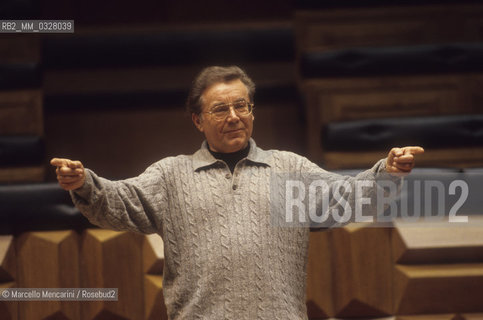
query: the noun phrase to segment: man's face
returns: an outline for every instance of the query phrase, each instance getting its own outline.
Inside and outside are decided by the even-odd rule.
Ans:
[[[211,150],[215,152],[228,153],[240,150],[247,146],[248,141],[251,136],[253,128],[253,114],[246,116],[240,116],[236,114],[232,108],[230,108],[230,113],[224,120],[215,120],[211,114],[205,112],[211,111],[213,107],[222,104],[229,104],[243,99],[249,102],[248,90],[244,84],[238,79],[226,83],[222,82],[216,83],[205,90],[202,96],[202,113],[199,115],[193,114],[192,118],[195,125],[201,132],[203,132]]]

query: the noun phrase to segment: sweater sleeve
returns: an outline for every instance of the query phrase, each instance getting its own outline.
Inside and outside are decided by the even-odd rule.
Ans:
[[[91,223],[101,227],[116,230],[126,230],[144,233],[155,233],[161,230],[162,216],[167,207],[167,194],[161,167],[156,163],[148,168],[144,173],[134,178],[118,181],[112,181],[98,176],[92,171],[86,168],[86,181],[82,187],[70,192],[74,204]]]
[[[318,191],[323,190],[318,196],[311,197],[315,200],[315,205],[311,205],[310,195],[308,195],[307,212],[311,227],[319,228],[338,227],[354,222],[388,222],[385,216],[387,209],[391,208],[390,204],[398,197],[401,189],[402,179],[388,174],[385,169],[386,159],[381,159],[370,169],[361,172],[354,177],[336,174],[324,170],[308,160],[303,165],[302,171],[306,173],[304,180],[307,195],[311,192],[310,184],[321,185]],[[311,193],[316,196],[316,191]]]

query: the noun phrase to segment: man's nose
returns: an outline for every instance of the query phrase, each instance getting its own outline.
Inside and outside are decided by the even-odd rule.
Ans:
[[[228,121],[239,121],[239,119],[240,119],[233,106],[230,106],[228,117],[227,116]]]

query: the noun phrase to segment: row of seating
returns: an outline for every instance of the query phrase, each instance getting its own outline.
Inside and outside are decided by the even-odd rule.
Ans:
[[[18,234],[25,231],[38,230],[46,230],[81,229],[92,226],[90,224],[73,205],[68,193],[59,187],[57,183],[39,183],[35,184],[0,185],[0,234]]]
[[[41,80],[42,76],[40,66],[36,63],[17,63],[15,64],[0,64],[0,90],[12,90],[22,88],[36,88],[41,86]]]
[[[23,166],[34,166],[42,163],[44,159],[44,143],[42,137],[30,135],[13,135],[11,136],[0,136],[0,166],[8,167]]]
[[[349,77],[383,75],[430,74],[473,72],[483,72],[483,63],[481,63],[483,55],[483,43],[449,43],[445,44],[436,44],[405,46],[379,47],[355,47],[338,50],[303,52],[300,61],[300,74],[305,78],[330,77]]]
[[[482,166],[483,141],[482,102],[479,88],[483,77],[483,39],[477,31],[482,21],[483,7],[476,2],[426,1],[395,1],[401,7],[393,7],[391,3],[383,7],[374,1],[364,1],[359,3],[364,9],[333,9],[338,6],[354,6],[354,1],[330,2],[300,1],[301,5],[297,13],[298,61],[301,88],[306,100],[306,111],[309,116],[308,129],[309,156],[329,168],[355,167],[366,166],[380,156],[377,152],[365,156],[364,152],[383,151],[392,146],[415,144],[424,146],[429,151],[423,165],[456,166]],[[445,21],[445,27],[441,28],[441,21]]]
[[[428,149],[474,147],[483,146],[483,114],[467,115],[439,116],[392,118],[388,118],[333,122],[327,124],[320,133],[324,150],[331,151],[347,151],[388,150],[393,146],[411,145],[417,143]]]
[[[146,66],[170,66],[189,65],[234,64],[242,61],[251,62],[266,62],[289,61],[294,59],[293,32],[290,26],[278,26],[276,27],[223,29],[175,30],[137,33],[99,34],[80,34],[73,37],[49,37],[44,40],[42,53],[44,66],[50,69],[75,68],[94,68]]]

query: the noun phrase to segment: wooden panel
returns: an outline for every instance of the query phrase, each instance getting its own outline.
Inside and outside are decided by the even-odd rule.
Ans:
[[[44,92],[46,96],[65,94],[85,94],[121,92],[138,92],[172,90],[188,90],[194,77],[201,71],[204,65],[195,65],[193,66],[175,66],[115,68],[63,70],[46,70],[44,78]],[[273,84],[292,84],[295,71],[292,62],[265,62],[261,63],[252,63],[244,66],[244,70],[248,73],[258,86]],[[185,100],[180,100],[178,106],[183,107]]]
[[[433,314],[431,315],[422,315],[402,316],[398,316],[394,319],[396,320],[458,320],[454,314]]]
[[[42,98],[42,94],[40,90],[17,90],[15,91],[0,91],[0,135],[27,134],[43,135],[43,119]]]
[[[44,181],[45,175],[45,169],[42,165],[41,167],[27,167],[5,168],[0,168],[0,183],[10,183],[31,182],[40,182]]]
[[[456,226],[441,222],[421,223],[396,222],[392,237],[393,253],[393,258],[396,264],[394,281],[396,310],[397,314],[428,314],[458,312],[477,312],[482,310],[483,284],[483,227],[478,223],[468,226]],[[477,221],[481,222],[481,217],[472,217]],[[465,319],[458,316],[455,320]]]
[[[80,110],[73,112],[54,112],[46,109],[46,138],[47,158],[59,156],[82,160],[84,164],[105,177],[118,179],[135,176],[143,172],[147,166],[164,157],[180,154],[191,154],[200,147],[203,137],[196,129],[184,108],[173,106],[173,108],[138,108],[134,107],[115,112],[111,110]],[[292,150],[297,152],[304,153],[305,132],[298,116],[298,106],[289,102],[276,105],[265,104],[255,109],[255,119],[253,136],[258,145],[265,149],[275,148]],[[72,141],[76,141],[76,147],[72,148]],[[123,161],[111,161],[122,157]],[[49,170],[52,180],[54,171]],[[152,146],[163,146],[158,148]]]
[[[366,119],[399,117],[410,116],[427,116],[441,114],[446,110],[454,108],[455,105],[460,105],[462,98],[461,93],[457,92],[456,88],[445,87],[437,88],[419,86],[411,88],[386,88],[386,91],[379,88],[373,88],[363,91],[358,88],[350,89],[339,92],[334,92],[329,96],[319,96],[319,104],[321,117],[320,122],[325,123],[336,121],[344,121]]]
[[[313,319],[326,318],[334,315],[333,306],[333,299],[332,295],[333,289],[332,284],[332,275],[334,271],[330,262],[332,261],[331,248],[329,236],[329,231],[322,231],[318,232],[310,232],[309,255],[307,267],[307,309],[309,318]]]
[[[0,36],[0,61],[7,64],[12,63],[38,62],[40,59],[40,37],[37,35],[27,34],[23,34],[19,37],[20,36],[14,36],[10,34],[4,34]]]
[[[0,238],[0,283],[15,281],[17,277],[16,272],[16,259],[14,247],[14,237],[11,235],[2,235]]]
[[[400,265],[396,266],[395,277],[395,284],[396,310],[397,314],[411,314],[442,313],[455,311],[466,312],[476,312],[481,311],[482,305],[481,303],[483,294],[483,263],[475,264],[420,265]]]
[[[483,110],[483,92],[481,89],[483,86],[483,77],[477,77],[468,82],[468,90],[472,92],[473,93],[471,97],[472,101],[471,100],[471,105],[476,106],[480,112]],[[483,29],[482,32],[483,34]]]
[[[79,244],[77,234],[73,231],[50,231],[48,232],[28,232],[21,235],[17,240],[17,252],[18,286],[26,288],[79,288],[79,263],[78,250]],[[80,307],[78,302],[56,301],[45,301],[41,303],[33,301],[22,301],[19,305],[19,319],[49,319],[54,316],[60,319],[80,319]]]
[[[99,229],[88,229],[82,234],[81,251],[81,286],[88,288],[96,287],[107,288],[118,288],[118,301],[95,301],[81,303],[81,309],[82,319],[88,320],[95,319],[128,319],[132,320],[143,319],[143,284],[142,261],[142,235],[128,232],[121,232]]]
[[[298,50],[325,50],[357,46],[381,46],[415,44],[454,42],[481,41],[483,36],[481,32],[483,25],[483,6],[477,4],[473,5],[464,5],[416,6],[401,6],[384,8],[378,7],[374,8],[340,9],[308,11],[300,11],[296,13],[296,37],[298,41]]]
[[[16,255],[14,245],[14,237],[11,235],[0,236],[0,292],[2,288],[13,288],[18,287],[17,283],[16,260]],[[1,319],[10,320],[18,319],[18,302],[12,301],[0,301],[0,311]]]
[[[471,220],[479,225],[478,226],[443,223],[413,223],[396,223],[397,227],[392,234],[393,252],[393,258],[395,263],[404,264],[426,264],[445,263],[468,262],[483,262],[483,227],[481,227],[482,218],[477,216],[472,216]]]
[[[463,75],[453,74],[442,77],[438,75],[369,77],[357,78],[323,78],[303,81],[303,90],[310,98],[307,108],[316,110],[320,123],[324,124],[328,122],[390,117],[461,114],[473,112],[483,112],[483,108],[479,105],[474,105],[472,99],[473,95],[480,91],[474,88],[474,83],[483,79],[483,75]]]
[[[433,116],[472,113],[482,113],[483,109],[479,103],[481,94],[477,84],[483,83],[483,75],[462,75],[454,74],[443,76],[401,76],[379,77],[349,78],[324,78],[303,81],[302,86],[306,99],[308,156],[314,161],[322,163],[329,169],[366,167],[379,159],[380,151],[375,159],[371,153],[345,152],[333,152],[323,153],[321,131],[325,124],[337,121],[345,121],[391,117]],[[474,163],[481,166],[483,157],[475,148],[464,149],[456,158],[454,148],[446,154],[445,150],[436,151],[443,158],[434,158],[438,162],[433,165],[445,165],[456,166],[454,159],[459,164]]]
[[[141,173],[150,165],[163,157],[181,154],[190,154],[200,146],[202,141],[201,134],[197,132],[191,120],[182,108],[172,109],[156,109],[142,110],[133,107],[132,109],[115,112],[104,110],[80,111],[71,113],[49,113],[46,118],[46,138],[47,158],[60,156],[68,158],[81,160],[85,166],[90,168],[104,177],[114,179],[125,178],[135,176]],[[76,144],[75,148],[71,147],[73,140]],[[121,161],[112,161],[112,159],[124,159]],[[53,175],[54,171],[50,169],[49,173]],[[70,121],[74,117],[76,121]]]
[[[301,118],[301,107],[295,101],[284,101],[269,103],[264,103],[255,109],[254,114],[255,118],[253,136],[258,146],[264,149],[269,149],[288,150],[300,154],[306,154],[306,145],[305,126],[304,122]]]
[[[341,228],[335,229],[330,233],[332,246],[333,262],[333,294],[335,313],[336,317],[383,317],[393,313],[393,308],[391,260],[390,230],[385,228],[365,228],[366,224],[354,224]]]
[[[168,320],[167,311],[165,306],[164,301],[162,286],[162,276],[146,275],[144,283],[145,297],[145,319],[150,320]]]
[[[4,320],[17,320],[18,318],[18,302],[14,301],[1,301],[0,299],[0,311],[1,319]],[[4,283],[0,283],[0,291],[1,293],[3,288],[9,289],[7,288],[14,288],[18,287],[15,282],[6,282]]]
[[[159,235],[155,234],[146,235],[143,240],[143,269],[144,273],[148,274],[157,275],[162,275],[163,271],[164,261],[164,246],[163,241]]]
[[[464,320],[483,320],[483,313],[476,313],[472,314],[462,314],[461,317]]]
[[[167,319],[167,314],[162,288],[162,277],[164,262],[164,248],[163,241],[160,236],[156,234],[144,236],[143,243],[143,270],[145,274],[144,277],[144,309],[145,319]]]

